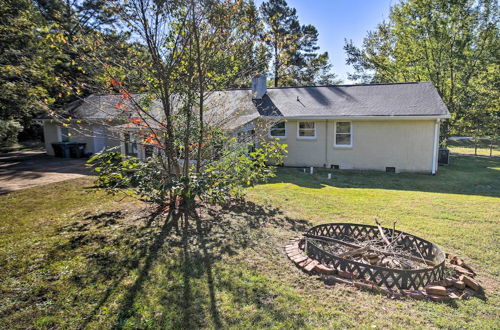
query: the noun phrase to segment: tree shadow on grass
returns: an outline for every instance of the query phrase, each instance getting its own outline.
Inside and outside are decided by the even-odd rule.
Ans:
[[[134,270],[139,268],[142,259],[146,258],[142,270],[137,279],[128,291],[122,303],[121,313],[119,315],[117,325],[126,318],[128,309],[141,287],[142,283],[147,275],[152,263],[156,258],[161,246],[165,243],[165,239],[169,234],[173,226],[173,222],[169,221],[170,215],[162,219],[160,211],[156,210],[146,217],[139,218],[138,220],[146,220],[145,225],[137,228],[133,226],[126,228],[122,234],[113,243],[121,242],[125,244],[130,244],[130,247],[135,250],[135,254],[121,260],[108,260],[100,265],[97,263],[99,269],[98,274],[102,274],[103,269],[111,264],[116,264],[111,274],[104,272],[107,276],[114,277],[112,283],[107,285],[107,287],[100,299],[92,310],[85,318],[80,327],[85,328],[93,319],[107,302],[112,295],[118,288],[124,279]],[[156,219],[163,223],[158,232],[152,233],[148,230]],[[151,239],[152,244],[141,244],[134,241],[139,239],[144,236],[147,240]],[[110,212],[105,212],[91,217],[91,219],[100,219]],[[99,281],[95,277],[94,281]]]
[[[196,231],[198,253],[190,253],[186,250],[186,254],[195,264],[202,265],[208,293],[208,306],[213,327],[218,329],[223,327],[223,316],[219,313],[217,298],[217,282],[221,282],[220,275],[215,271],[213,266],[218,262],[224,262],[224,257],[242,253],[247,249],[251,249],[260,244],[259,240],[265,239],[263,227],[268,225],[285,227],[289,230],[303,231],[311,225],[306,221],[283,216],[283,212],[278,208],[262,206],[246,200],[238,200],[222,208],[207,208],[203,210],[206,214],[200,215],[196,213],[192,215]],[[261,288],[261,292],[256,292],[252,290],[255,296],[251,297],[247,303],[253,303],[259,308],[265,308],[279,319],[285,318],[280,311],[267,304],[261,304],[261,297],[270,295],[265,288]],[[187,323],[182,325],[190,328],[197,325]],[[224,287],[235,293],[234,288]],[[237,274],[231,274],[230,278],[237,277]],[[234,221],[235,217],[241,221]],[[185,274],[188,278],[190,274]],[[188,310],[184,311],[189,314]]]
[[[74,300],[71,305],[83,314],[78,322],[78,328],[108,327],[113,328],[137,328],[152,327],[195,328],[206,327],[221,328],[234,322],[232,313],[240,308],[247,308],[253,316],[242,315],[237,317],[250,319],[257,318],[288,325],[292,321],[297,327],[306,326],[303,316],[283,307],[287,300],[276,289],[276,284],[266,279],[267,273],[252,270],[253,261],[240,267],[237,261],[255,255],[264,258],[279,258],[281,248],[291,235],[299,235],[311,225],[306,221],[288,218],[277,208],[263,206],[247,201],[238,201],[221,208],[213,207],[199,208],[196,213],[189,216],[177,215],[180,225],[177,232],[175,227],[176,221],[167,221],[168,215],[152,213],[149,217],[140,216],[130,220],[125,213],[105,213],[83,216],[81,222],[90,222],[83,231],[79,223],[63,226],[62,235],[87,235],[80,245],[71,250],[63,245],[59,246],[71,256],[85,257],[87,263],[81,272],[71,278],[74,287],[81,289],[81,293],[67,295]],[[116,224],[108,220],[115,214]],[[228,303],[233,304],[232,310],[227,310]],[[94,241],[95,236],[105,238]],[[236,258],[226,258],[237,254]]]
[[[240,200],[221,208],[213,207],[199,208],[197,213],[166,216],[153,213],[148,217],[143,216],[116,228],[127,217],[122,213],[103,213],[86,217],[81,221],[93,223],[81,231],[81,223],[63,227],[66,233],[71,232],[75,235],[91,235],[93,230],[104,231],[109,230],[113,237],[102,233],[105,239],[98,242],[104,252],[96,248],[92,239],[81,240],[85,243],[78,247],[88,260],[85,273],[72,279],[74,284],[82,288],[105,285],[105,290],[94,295],[90,308],[81,310],[85,315],[78,327],[142,328],[148,326],[180,328],[196,328],[210,326],[221,329],[230,319],[220,309],[221,297],[230,295],[235,307],[252,305],[256,310],[279,322],[285,322],[294,313],[274,303],[278,296],[272,287],[266,282],[259,282],[259,276],[255,277],[250,273],[240,273],[237,267],[233,274],[233,265],[220,268],[226,261],[225,256],[246,255],[246,249],[278,248],[282,247],[279,237],[273,237],[270,243],[262,245],[262,240],[269,239],[269,232],[264,232],[264,227],[283,228],[283,243],[292,235],[299,235],[311,225],[307,221],[288,218],[278,208],[262,206],[248,201]],[[115,247],[124,253],[118,256],[105,253],[111,247]],[[294,321],[297,326],[301,326],[302,319],[299,315]],[[268,257],[276,256],[278,252],[262,252]],[[107,219],[116,214],[116,224]],[[174,230],[178,219],[180,225],[178,230]],[[147,320],[155,319],[154,323],[143,323]],[[223,290],[222,296],[217,293]]]
[[[137,278],[126,294],[119,309],[120,311],[115,327],[119,328],[123,326],[124,322],[130,315],[135,298],[143,286],[144,281],[148,278],[149,273],[153,264],[157,258],[160,250],[165,242],[166,238],[170,233],[172,229],[178,220],[178,215],[169,213],[163,221],[160,232],[155,236],[149,248],[144,250],[146,258],[145,259],[142,267]]]
[[[90,327],[103,321],[103,311],[113,306],[114,328],[127,327],[141,319],[144,295],[154,295],[167,310],[172,309],[179,313],[163,313],[159,322],[182,328],[192,328],[206,325],[207,317],[215,328],[221,328],[223,323],[216,300],[217,274],[212,266],[226,256],[231,256],[257,244],[264,225],[282,226],[292,230],[302,231],[309,225],[306,221],[286,218],[278,208],[264,207],[251,202],[239,200],[223,208],[215,207],[199,208],[197,213],[187,216],[152,213],[147,217],[140,217],[130,220],[124,212],[105,212],[95,215],[85,214],[81,220],[59,228],[59,235],[68,236],[67,242],[56,245],[54,254],[61,258],[77,254],[86,258],[87,264],[82,272],[71,276],[72,285],[91,290],[91,308],[85,313],[80,328]],[[157,274],[158,267],[164,269],[163,278]],[[174,230],[178,221],[180,225],[179,230]],[[97,287],[105,287],[104,291],[99,292]],[[205,283],[200,290],[200,281]],[[74,296],[75,301],[83,298]]]
[[[125,216],[121,210],[115,211],[109,211],[94,215],[89,212],[85,213],[83,218],[79,221],[58,228],[58,232],[82,232],[90,230],[92,226],[93,227],[101,228],[116,224],[118,219],[123,219]]]

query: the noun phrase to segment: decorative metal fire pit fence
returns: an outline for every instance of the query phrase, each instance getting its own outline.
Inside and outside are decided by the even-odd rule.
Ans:
[[[321,249],[314,241],[319,240],[326,242],[331,241],[338,243],[342,242],[347,245],[355,240],[362,241],[368,239],[375,239],[381,236],[377,226],[345,223],[330,223],[312,227],[305,235],[305,251],[308,256],[334,269],[355,274],[357,278],[371,281],[379,286],[384,286],[390,289],[418,289],[432,282],[442,280],[444,276],[445,254],[439,247],[430,242],[413,235],[396,230],[386,228],[382,228],[386,236],[401,235],[397,243],[398,248],[401,248],[418,258],[423,258],[430,267],[409,270],[403,269],[395,269],[362,263],[340,257]]]

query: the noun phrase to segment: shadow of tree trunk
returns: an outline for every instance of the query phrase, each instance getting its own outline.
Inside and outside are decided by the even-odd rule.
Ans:
[[[134,268],[138,266],[139,260],[145,257],[148,251],[147,247],[143,247],[140,251],[137,257],[133,259],[128,267],[124,266],[125,268],[114,280],[112,284],[107,286],[106,290],[97,304],[83,321],[79,328],[83,329],[87,327],[87,326],[93,319],[102,307],[108,300],[113,293],[126,276],[129,275],[129,271]],[[145,226],[140,229],[144,230],[150,227],[153,222],[160,217],[162,212],[158,209],[149,215],[150,216],[143,217],[147,219]],[[116,217],[117,213],[113,213],[105,212],[105,213],[97,215],[91,217],[87,217],[87,219],[99,219],[105,216],[107,218],[111,215]],[[160,236],[163,232],[167,230],[168,221],[171,216],[169,212],[165,219],[165,223],[162,230],[159,235]],[[154,248],[151,246],[149,250],[150,251]],[[167,235],[166,231],[164,234]]]
[[[189,251],[189,234],[188,236],[189,228],[189,217],[187,212],[183,212],[182,237],[182,255],[183,289],[183,328],[191,328],[191,320],[192,320],[190,311],[191,309],[191,288],[190,284],[191,280],[191,259]]]
[[[202,226],[201,219],[197,213],[193,211],[193,216],[195,220],[197,231],[198,238],[200,246],[202,253],[202,257],[206,272],[208,288],[209,288],[210,306],[210,311],[212,319],[216,328],[218,329],[222,328],[222,324],[219,315],[216,298],[214,283],[214,279],[212,269],[212,258],[207,248],[206,239],[206,234]]]
[[[122,328],[126,320],[132,316],[132,311],[134,302],[138,294],[142,287],[144,282],[147,278],[152,265],[157,258],[158,254],[173,226],[175,226],[178,220],[179,215],[169,211],[160,232],[156,237],[152,245],[150,247],[146,259],[137,279],[135,281],[131,288],[127,293],[119,309],[119,314],[114,328]]]

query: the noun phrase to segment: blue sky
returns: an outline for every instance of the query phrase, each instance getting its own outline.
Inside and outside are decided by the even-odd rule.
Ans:
[[[344,39],[352,39],[357,46],[361,45],[363,39],[369,30],[373,30],[377,24],[388,18],[390,6],[398,3],[398,0],[287,0],[289,6],[296,8],[300,23],[303,24],[312,24],[318,29],[319,35],[319,45],[322,51],[328,51],[333,67],[334,72],[346,83],[348,83],[347,72],[352,71],[351,67],[345,64]],[[257,0],[255,4],[259,6],[263,1]]]

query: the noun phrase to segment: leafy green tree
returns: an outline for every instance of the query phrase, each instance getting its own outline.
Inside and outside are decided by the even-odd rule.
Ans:
[[[21,124],[18,122],[14,120],[6,120],[0,119],[0,146],[3,145],[9,146],[17,141],[17,137],[20,132],[21,132],[22,128]]]
[[[498,73],[500,66],[498,63],[492,63],[484,71],[480,73],[470,81],[471,87],[469,92],[474,94],[468,96],[470,99],[470,109],[460,118],[454,133],[457,134],[466,134],[475,138],[476,148],[477,155],[477,144],[480,138],[488,138],[490,141],[490,154],[493,145],[499,136],[500,130],[500,81]]]
[[[458,130],[466,130],[467,125],[472,125],[471,113],[486,113],[481,109],[492,108],[496,97],[493,89],[479,91],[490,76],[493,81],[498,81],[500,74],[498,70],[492,71],[492,65],[498,62],[499,36],[498,24],[499,20],[498,2],[488,0],[483,1],[463,0],[452,1],[440,0],[406,0],[392,7],[388,21],[380,24],[375,30],[368,33],[361,48],[356,47],[351,41],[346,41],[345,50],[347,54],[347,63],[353,65],[355,72],[351,75],[351,79],[373,82],[431,81],[440,93],[452,115],[451,123]],[[451,130],[447,120],[443,126],[443,132],[446,137]],[[488,71],[488,76],[483,74]]]
[[[225,125],[227,121],[226,111],[238,110],[239,102],[249,102],[248,98],[229,102],[231,109],[227,109],[226,101],[219,91],[232,86],[244,77],[249,80],[253,73],[245,54],[254,47],[252,34],[247,31],[248,24],[254,17],[251,13],[251,2],[242,1],[210,0],[201,1],[179,0],[174,7],[168,2],[153,2],[145,0],[133,0],[121,3],[121,17],[130,34],[145,51],[143,58],[136,58],[127,63],[104,62],[108,76],[109,88],[121,94],[120,101],[116,104],[117,115],[125,124],[112,128],[123,136],[133,136],[138,143],[153,150],[152,155],[144,162],[138,162],[127,156],[106,153],[92,158],[91,163],[99,175],[98,184],[111,192],[126,191],[158,206],[160,210],[166,209],[187,219],[194,216],[196,208],[204,202],[223,203],[232,197],[241,195],[243,188],[274,175],[273,166],[282,162],[285,147],[275,141],[266,142],[262,137],[266,135],[270,122],[255,122],[255,135],[240,133],[235,138]],[[118,79],[122,74],[126,77],[131,74],[140,78],[145,87],[140,95],[131,93],[126,79]],[[167,218],[177,221],[177,217]]]
[[[116,21],[115,8],[109,2],[97,0],[75,1],[49,0],[2,0],[0,7],[0,84],[2,91],[0,98],[0,119],[13,120],[21,124],[24,129],[23,135],[33,134],[32,127],[37,127],[32,119],[46,112],[55,110],[70,102],[104,88],[107,83],[103,62],[110,61],[118,62],[141,56],[142,49],[135,44],[128,42],[128,35],[120,32],[112,24]],[[136,90],[142,86],[133,86]]]
[[[294,56],[299,50],[299,40],[301,36],[301,28],[295,8],[290,8],[285,0],[271,0],[261,4],[260,10],[264,21],[266,25],[267,30],[263,36],[265,42],[271,49],[273,57],[273,64],[274,86],[279,87],[281,78],[286,80],[287,70],[293,64]]]
[[[53,71],[57,84],[53,85],[51,91],[52,101],[51,108],[57,108],[80,97],[84,97],[98,90],[102,90],[105,86],[103,63],[111,59],[117,62],[127,59],[132,56],[134,45],[128,42],[128,35],[113,25],[117,22],[117,6],[111,2],[100,0],[68,1],[60,0],[35,0],[38,11],[43,18],[46,27],[43,36],[50,49],[50,60],[54,63]]]
[[[285,0],[271,0],[262,3],[260,9],[265,26],[263,35],[263,39],[270,49],[273,57],[273,65],[274,87],[285,86],[312,85],[317,84],[331,84],[336,82],[335,76],[331,71],[331,66],[327,52],[318,54],[319,49],[318,42],[318,31],[313,25],[307,25],[301,26],[299,22],[295,8],[290,8]]]
[[[40,28],[43,24],[43,20],[37,13],[31,2],[27,0],[1,0],[0,5],[0,88],[2,92],[0,96],[0,120],[13,120],[25,126],[29,125],[32,117],[43,112],[47,108],[44,100],[50,97],[48,89],[52,82],[51,64],[47,60],[47,45],[44,40],[40,38]]]
[[[260,40],[263,27],[263,23],[259,16],[258,10],[253,1],[243,1],[241,4],[241,10],[237,13],[239,22],[235,32],[240,36],[240,40],[235,40],[231,51],[238,54],[239,58],[234,58],[233,61],[238,67],[238,71],[240,78],[235,80],[232,87],[251,87],[247,76],[256,72],[267,72],[270,55],[269,50]]]

